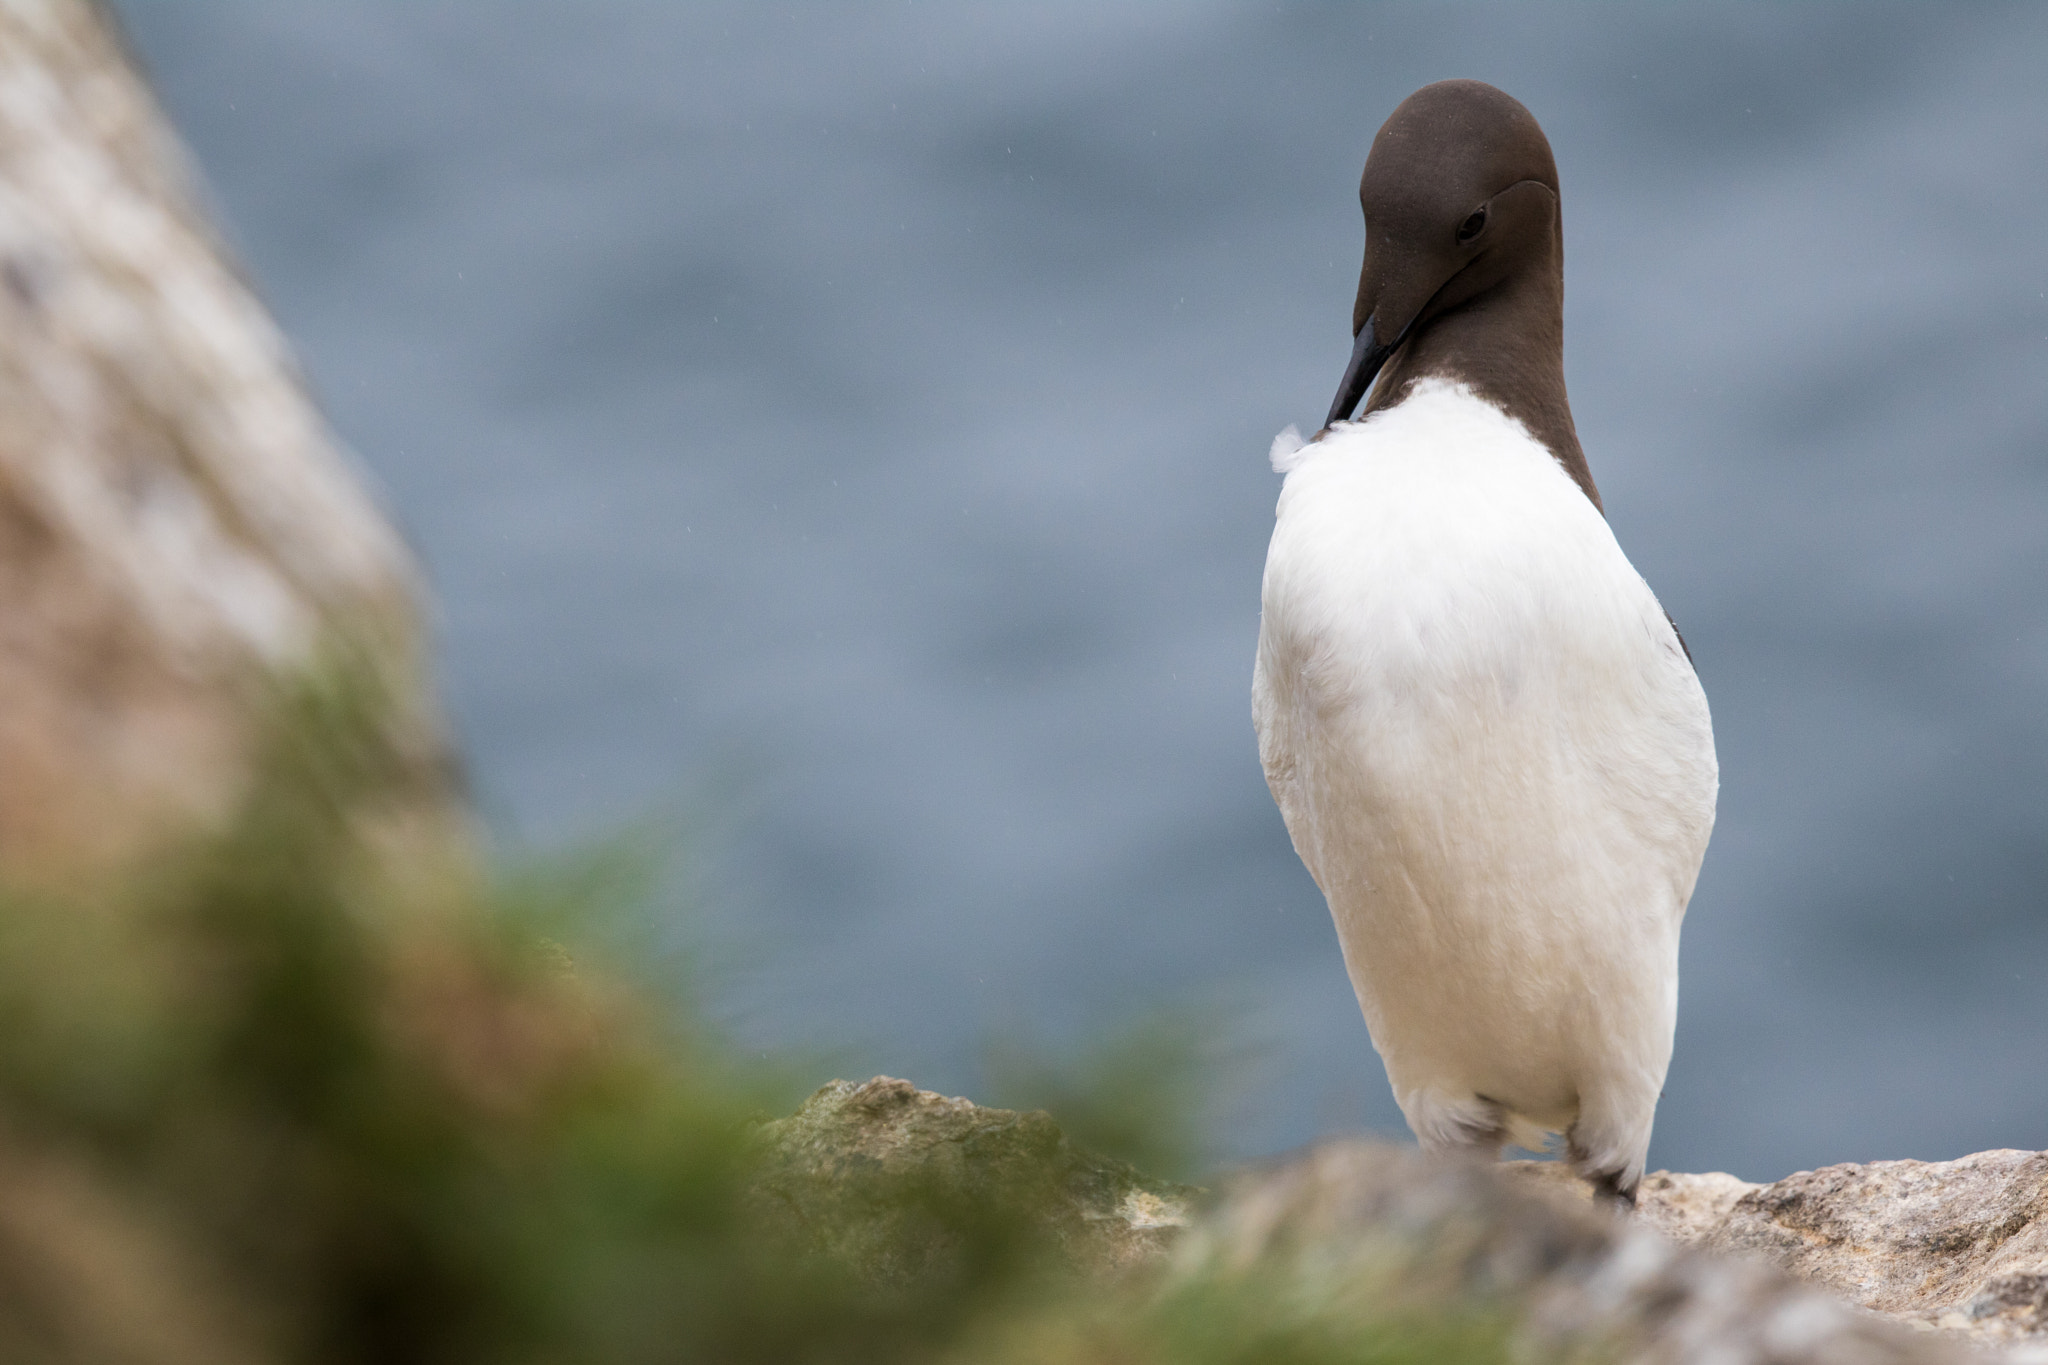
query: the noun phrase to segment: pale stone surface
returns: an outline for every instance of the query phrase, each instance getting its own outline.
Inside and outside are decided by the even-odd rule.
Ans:
[[[0,0],[0,878],[47,880],[114,865],[171,831],[222,812],[236,794],[250,715],[268,678],[301,664],[337,627],[384,655],[396,673],[416,673],[415,573],[408,555],[306,397],[284,342],[208,227],[183,154],[100,9],[84,0]],[[396,691],[418,703],[423,737],[435,731],[425,690],[409,675]]]
[[[1770,1362],[1961,1362],[1972,1358],[1959,1343],[1907,1329],[1817,1292],[1762,1263],[1685,1248],[1658,1233],[1647,1219],[1631,1219],[1577,1198],[1542,1198],[1544,1186],[1564,1187],[1543,1171],[1522,1183],[1479,1165],[1439,1164],[1410,1149],[1338,1142],[1231,1183],[1219,1208],[1196,1224],[1175,1255],[1184,1272],[1214,1275],[1218,1269],[1287,1274],[1307,1290],[1421,1305],[1432,1311],[1499,1311],[1510,1315],[1516,1359],[1598,1359],[1724,1365]]]
[[[1862,1306],[1986,1345],[2026,1346],[2030,1356],[2048,1360],[2048,1153],[1994,1150],[1946,1162],[1894,1161],[1841,1165],[1795,1174],[1770,1185],[1749,1185],[1722,1174],[1686,1175],[1659,1172],[1645,1178],[1641,1193],[1643,1220],[1677,1239],[1707,1250],[1767,1261]]]

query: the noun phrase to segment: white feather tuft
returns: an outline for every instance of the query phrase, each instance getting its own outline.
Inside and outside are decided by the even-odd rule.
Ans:
[[[1296,425],[1290,424],[1273,438],[1268,457],[1275,472],[1284,475],[1290,472],[1300,464],[1307,446]]]

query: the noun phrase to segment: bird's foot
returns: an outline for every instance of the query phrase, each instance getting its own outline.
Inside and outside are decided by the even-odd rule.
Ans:
[[[1632,1183],[1624,1186],[1621,1173],[1610,1171],[1582,1172],[1592,1186],[1596,1201],[1626,1212],[1633,1212],[1636,1207],[1636,1186]]]

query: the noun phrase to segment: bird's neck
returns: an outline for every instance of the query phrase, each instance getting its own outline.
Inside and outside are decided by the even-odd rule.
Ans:
[[[1522,423],[1549,450],[1597,508],[1602,504],[1576,433],[1565,387],[1562,357],[1562,261],[1539,261],[1490,291],[1427,321],[1391,356],[1361,414],[1397,406],[1423,378],[1440,377],[1463,383]]]

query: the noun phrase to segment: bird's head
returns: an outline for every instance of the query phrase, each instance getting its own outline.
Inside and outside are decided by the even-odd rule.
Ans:
[[[1518,101],[1488,84],[1471,80],[1447,80],[1417,90],[1396,109],[1375,136],[1359,187],[1366,224],[1365,254],[1353,316],[1355,347],[1326,424],[1348,419],[1392,354],[1445,315],[1471,307],[1525,277],[1555,278],[1561,300],[1561,243],[1558,178],[1550,145],[1535,119]]]

